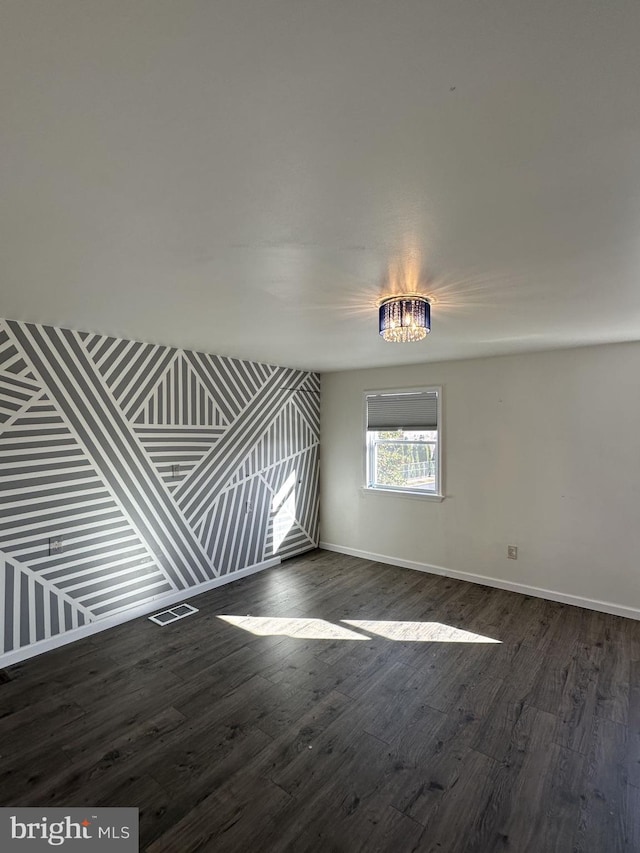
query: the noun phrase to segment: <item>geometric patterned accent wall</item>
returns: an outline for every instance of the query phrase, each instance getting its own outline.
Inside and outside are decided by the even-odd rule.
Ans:
[[[0,653],[16,650],[167,594],[188,589],[271,558],[291,556],[318,545],[319,376],[309,372],[45,326],[0,319]],[[50,554],[49,539],[63,537],[63,553]]]

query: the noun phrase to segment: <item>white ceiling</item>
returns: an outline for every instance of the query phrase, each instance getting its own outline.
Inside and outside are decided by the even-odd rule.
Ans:
[[[319,370],[460,358],[640,338],[640,2],[634,0],[167,0],[4,0],[0,6],[0,315]],[[378,337],[376,303],[383,295],[409,290],[433,296],[433,331],[422,344],[386,344]]]

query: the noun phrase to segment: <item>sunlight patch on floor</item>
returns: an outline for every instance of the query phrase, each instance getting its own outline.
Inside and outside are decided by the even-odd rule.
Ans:
[[[247,631],[257,636],[285,636],[302,639],[335,640],[369,640],[376,637],[399,642],[420,642],[500,644],[500,640],[437,622],[425,622],[390,620],[341,620],[342,625],[316,618],[245,616],[226,614],[217,617],[229,624]]]
[[[351,630],[342,625],[337,625],[321,619],[307,618],[272,617],[263,617],[224,615],[219,615],[218,618],[226,622],[258,636],[275,636],[279,635],[302,639],[335,640],[369,640],[369,637]]]
[[[475,633],[437,622],[391,621],[369,620],[341,620],[346,624],[365,632],[391,640],[409,642],[439,642],[462,643],[500,643],[501,641]]]

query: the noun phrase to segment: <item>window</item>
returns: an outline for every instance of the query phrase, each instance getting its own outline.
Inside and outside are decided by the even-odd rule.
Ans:
[[[426,388],[409,391],[385,391],[366,393],[366,487],[370,489],[410,493],[427,496],[441,496],[441,448],[440,444],[441,410],[441,388]]]

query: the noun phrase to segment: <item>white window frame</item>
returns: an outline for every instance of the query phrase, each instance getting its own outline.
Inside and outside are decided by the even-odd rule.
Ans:
[[[444,498],[443,443],[442,396],[442,386],[422,386],[420,387],[375,389],[366,390],[363,395],[363,421],[364,443],[363,466],[363,491],[367,494],[395,495],[396,497],[415,498],[441,502]],[[371,484],[370,477],[373,449],[368,437],[367,422],[368,407],[367,402],[369,397],[384,394],[426,393],[436,393],[437,397],[436,487],[437,491],[433,492],[399,486],[380,486]]]

